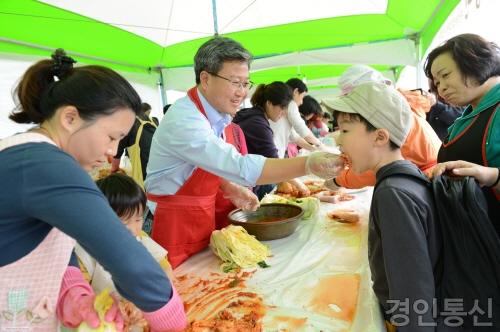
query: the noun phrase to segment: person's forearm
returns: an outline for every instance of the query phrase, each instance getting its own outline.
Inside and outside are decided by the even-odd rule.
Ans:
[[[220,187],[220,189],[224,192],[228,190],[230,188],[228,187],[232,187],[234,184],[228,180],[223,178],[221,178]]]
[[[298,157],[296,158],[279,159],[275,158],[268,158],[265,163],[261,174],[257,181],[257,185],[266,184],[270,184],[277,183],[305,175],[305,166],[307,158],[305,157]]]
[[[305,141],[311,144],[312,145],[320,145],[321,143],[312,133],[311,134],[304,137],[303,137]]]
[[[293,143],[297,144],[300,147],[307,150],[312,151],[316,150],[315,149],[315,147],[307,142],[305,139],[301,138],[298,139],[298,140]]]

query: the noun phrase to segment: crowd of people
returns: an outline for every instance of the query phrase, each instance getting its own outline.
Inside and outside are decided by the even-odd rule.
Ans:
[[[309,190],[299,178],[309,174],[325,179],[325,185],[332,190],[375,186],[369,217],[369,260],[374,290],[390,331],[468,331],[463,327],[450,327],[443,316],[433,316],[431,310],[423,314],[410,305],[408,325],[396,326],[392,309],[394,301],[442,302],[443,229],[429,179],[446,174],[459,178],[474,177],[488,219],[482,227],[494,235],[495,246],[500,240],[500,93],[500,50],[497,45],[471,33],[456,36],[430,52],[424,66],[431,90],[401,90],[375,69],[365,66],[350,66],[339,80],[341,94],[318,101],[308,94],[307,85],[298,78],[258,85],[251,96],[251,108],[239,109],[253,87],[249,74],[252,55],[238,41],[218,36],[202,44],[194,58],[195,84],[184,97],[165,108],[161,121],[149,117],[150,108],[122,76],[102,66],[74,66],[74,60],[59,49],[51,58],[32,64],[16,86],[16,108],[9,117],[14,122],[36,124],[31,130],[0,140],[0,252],[0,307],[10,308],[14,299],[22,297],[27,308],[38,318],[35,331],[56,331],[58,324],[75,329],[84,322],[95,328],[101,323],[93,305],[97,294],[108,287],[114,290],[113,303],[104,317],[122,331],[124,323],[119,304],[125,298],[140,312],[152,331],[175,331],[184,329],[187,323],[183,304],[172,282],[172,270],[208,246],[211,233],[227,225],[226,215],[231,209],[257,210],[260,199],[282,181],[292,182],[304,196]],[[126,150],[132,164],[131,176],[115,173],[93,182],[87,172],[112,160],[111,173],[118,172],[120,159]],[[493,293],[493,330],[499,327],[500,276],[493,276],[497,286]],[[333,137],[344,156],[327,152],[321,138]],[[150,235],[143,231],[144,216],[150,213],[153,217]],[[297,148],[308,150],[307,156],[297,156]],[[436,323],[424,327],[421,321]],[[500,262],[499,253],[490,253]]]

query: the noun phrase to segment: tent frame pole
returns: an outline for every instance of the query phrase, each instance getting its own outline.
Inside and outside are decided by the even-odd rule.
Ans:
[[[417,33],[410,36],[408,37],[414,42],[415,52],[415,64],[416,88],[422,88],[423,86],[422,75],[423,73],[421,59],[421,34]]]
[[[417,55],[416,62],[416,80],[417,88],[421,88],[422,86],[423,71],[421,57],[423,56],[422,51],[422,36],[433,21],[444,4],[446,0],[440,0],[438,5],[434,9],[432,14],[419,32],[412,36],[415,44],[416,54]]]
[[[418,88],[422,88],[421,61],[421,50],[420,48],[421,44],[421,40],[420,35],[417,35],[415,40],[416,56],[416,87]]]
[[[168,101],[167,102],[167,98],[165,88],[163,72],[164,67],[158,66],[153,69],[158,72],[158,79],[157,83],[160,94],[160,100],[162,107],[166,106]]]
[[[212,0],[213,17],[214,29],[214,35],[217,36],[219,35],[218,27],[217,10],[216,0]]]

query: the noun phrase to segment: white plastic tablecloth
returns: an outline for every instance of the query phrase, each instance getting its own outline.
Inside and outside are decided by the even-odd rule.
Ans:
[[[284,239],[263,242],[271,248],[273,256],[265,261],[271,266],[265,269],[257,268],[254,274],[245,283],[246,288],[262,296],[263,303],[268,307],[262,322],[265,331],[385,331],[379,307],[371,288],[370,273],[367,256],[368,213],[373,189],[370,187],[365,190],[354,194],[355,199],[337,204],[321,203],[319,211],[315,217],[309,220],[302,220],[295,233]],[[209,248],[193,256],[174,271],[176,276],[197,276],[201,278],[207,278],[215,273],[222,274],[219,260]],[[326,213],[340,208],[352,208],[361,214],[360,224],[351,225],[329,220]],[[353,317],[344,311],[343,303],[328,303],[330,294],[335,298],[335,292],[350,292],[351,288],[358,288],[357,300],[352,291],[356,309]],[[347,279],[347,289],[335,289],[341,284],[336,281]],[[193,316],[187,309],[189,319],[204,319],[208,317]],[[359,280],[359,289],[357,285],[355,280]]]

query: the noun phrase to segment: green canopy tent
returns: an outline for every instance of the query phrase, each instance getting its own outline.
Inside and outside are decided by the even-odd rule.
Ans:
[[[297,77],[305,78],[312,91],[335,89],[339,75],[350,65],[358,63],[372,65],[394,80],[405,65],[417,65],[440,27],[460,0],[363,0],[355,1],[333,0],[310,0],[306,2],[295,0],[171,0],[167,1],[151,0],[135,1],[131,0],[85,1],[50,0],[43,1],[23,0],[0,0],[0,52],[42,56],[46,57],[56,48],[63,48],[80,62],[102,64],[121,71],[147,73],[161,72],[166,89],[184,91],[194,84],[193,57],[198,47],[215,33],[236,39],[251,51],[256,59],[252,62],[251,78],[256,84]]]

